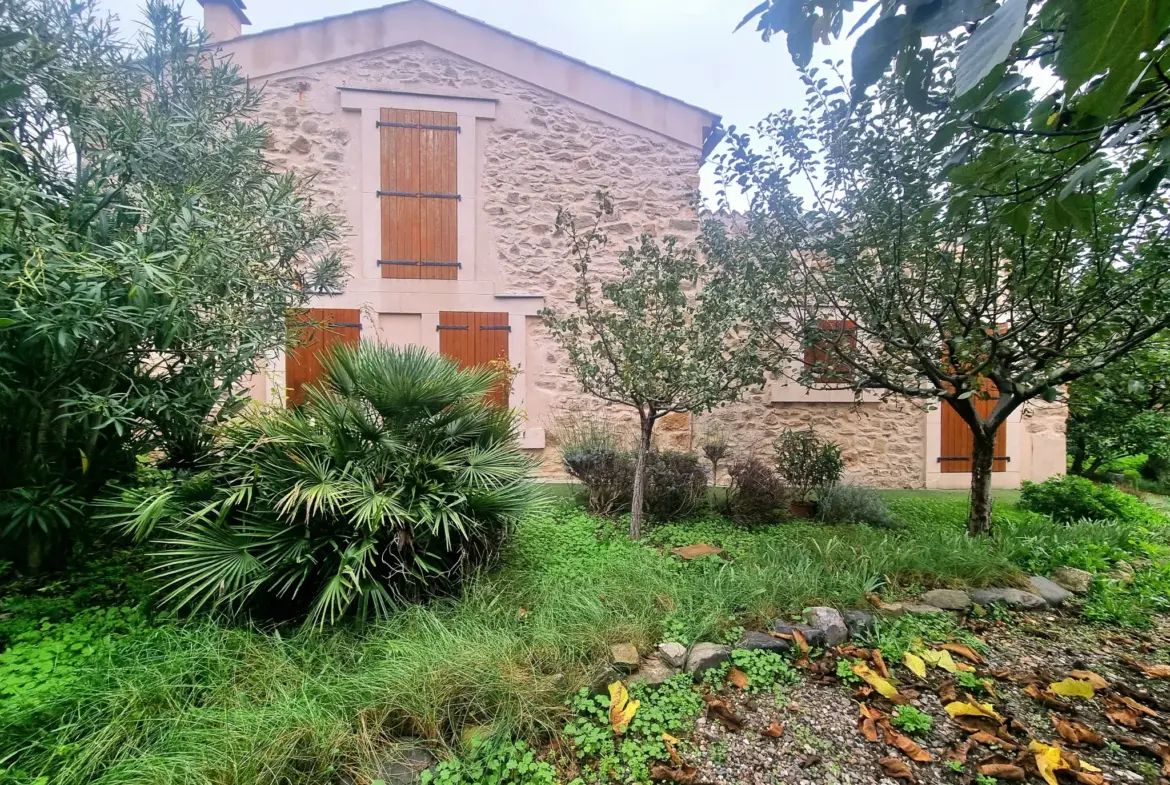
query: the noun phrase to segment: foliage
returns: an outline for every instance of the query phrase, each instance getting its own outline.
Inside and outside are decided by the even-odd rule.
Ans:
[[[959,670],[954,675],[957,685],[963,689],[977,694],[990,692],[989,685],[992,682],[988,679],[982,679],[971,672]]]
[[[911,735],[924,736],[929,734],[933,728],[933,720],[931,716],[909,705],[902,705],[897,708],[890,718],[891,725]]]
[[[1155,614],[1163,614],[1170,610],[1170,562],[1163,562],[1150,568],[1137,571],[1131,581],[1112,579],[1095,581],[1083,612],[1084,617],[1092,621],[1129,627],[1142,628],[1151,626]]]
[[[1165,453],[1170,453],[1170,414],[1165,410],[1170,402],[1170,351],[1161,340],[1144,345],[1106,370],[1086,376],[1069,386],[1068,439],[1072,473],[1092,476],[1108,465],[1127,456],[1148,455],[1166,462]]]
[[[817,519],[826,524],[863,524],[881,527],[888,527],[896,525],[896,520],[884,503],[879,493],[867,487],[845,484],[837,484],[829,488],[819,500],[817,510]]]
[[[837,661],[835,670],[835,674],[842,683],[849,685],[855,685],[859,684],[864,680],[852,670],[852,664],[862,661],[842,658]]]
[[[314,624],[333,623],[350,614],[386,616],[400,604],[456,588],[480,567],[492,563],[517,522],[533,507],[536,491],[528,479],[531,463],[516,446],[514,414],[482,399],[497,381],[492,369],[460,370],[453,362],[418,348],[403,349],[365,343],[340,348],[324,360],[327,381],[298,408],[250,415],[224,430],[223,460],[210,470],[172,488],[111,501],[123,527],[140,540],[149,539],[156,551],[164,601],[176,607],[215,607],[234,612],[280,599]]]
[[[707,501],[707,477],[699,463],[698,457],[693,454],[669,451],[656,451],[649,454],[646,469],[646,511],[651,518],[657,521],[669,521],[684,520],[691,517],[705,506]]]
[[[1140,524],[1159,520],[1161,516],[1139,500],[1109,485],[1095,483],[1085,478],[1069,475],[1049,479],[1041,483],[1025,481],[1022,485],[1020,503],[1022,508],[1050,516],[1059,522],[1070,523],[1082,520],[1114,519],[1126,524]]]
[[[1062,178],[1065,165],[1080,153],[1060,149],[1064,139],[964,136],[938,115],[912,112],[896,78],[882,79],[875,94],[849,104],[841,96],[844,90],[813,69],[801,75],[809,96],[803,113],[781,112],[763,121],[753,133],[730,132],[728,151],[717,164],[721,188],[747,190],[751,207],[733,231],[714,219],[705,223],[704,238],[711,260],[727,273],[720,279],[738,291],[729,300],[746,305],[745,320],[775,354],[772,369],[807,385],[819,384],[815,365],[794,367],[789,360],[793,345],[814,343],[828,366],[847,370],[833,387],[916,399],[926,406],[951,405],[971,430],[974,440],[970,532],[986,533],[990,523],[990,488],[995,432],[1019,407],[1055,401],[1062,386],[1106,368],[1170,325],[1170,292],[1161,283],[1170,272],[1170,257],[1162,246],[1167,202],[1162,190],[1142,193],[1125,189],[1129,161],[1121,151],[1054,192],[1034,193],[1020,184]],[[1044,121],[1053,111],[1035,98],[1026,79],[1018,79],[1003,88],[1016,113]],[[942,40],[936,55],[944,81],[953,75],[954,47]]]
[[[562,461],[567,473],[584,486],[586,506],[589,511],[601,515],[612,515],[628,509],[632,495],[635,458],[631,453],[600,445],[583,448],[562,448]]]
[[[814,497],[818,499],[839,482],[844,470],[844,465],[839,445],[833,442],[820,439],[812,429],[800,430],[785,429],[773,443],[777,472],[781,479],[798,500],[804,501]]]
[[[647,456],[651,450],[654,424],[662,417],[673,412],[704,411],[736,398],[744,387],[763,381],[753,344],[739,337],[735,308],[721,295],[712,298],[706,290],[712,274],[693,249],[680,247],[676,237],[667,237],[662,246],[646,233],[637,248],[631,247],[618,256],[619,277],[599,285],[596,258],[608,244],[601,222],[614,214],[612,201],[606,193],[599,193],[597,217],[590,229],[579,228],[571,212],[559,210],[556,227],[567,236],[576,274],[575,310],[565,314],[546,309],[541,314],[551,334],[567,353],[569,365],[585,391],[609,403],[632,408],[638,412],[640,429],[632,492],[630,534],[635,540],[641,536]]]
[[[721,462],[731,455],[731,447],[728,434],[725,428],[718,424],[714,424],[704,431],[700,444],[700,449],[712,466],[711,481],[713,486],[718,486],[718,469]]]
[[[528,785],[557,785],[556,769],[550,764],[536,758],[536,752],[523,740],[503,742],[478,738],[472,740],[470,751],[466,757],[449,759],[422,773],[421,780],[422,785]]]
[[[900,662],[907,651],[916,651],[926,644],[947,642],[952,640],[967,644],[980,651],[984,650],[985,644],[963,627],[949,614],[909,614],[878,619],[872,632],[862,636],[862,642],[867,646],[880,649],[887,660]]]
[[[144,31],[135,44],[124,43],[89,1],[15,0],[0,7],[0,353],[0,495],[9,515],[0,524],[22,567],[35,572],[66,557],[80,517],[71,509],[108,481],[132,471],[134,455],[161,447],[176,460],[191,460],[192,435],[209,415],[234,399],[240,381],[254,370],[257,358],[284,344],[286,310],[305,304],[310,291],[341,279],[337,259],[324,253],[335,234],[333,220],[315,211],[302,177],[277,173],[263,155],[267,132],[257,119],[260,95],[234,64],[208,55],[170,0],[148,1]],[[44,497],[71,497],[56,505],[69,521],[10,517],[13,507]]]
[[[745,673],[749,681],[745,691],[752,692],[770,691],[782,686],[795,684],[800,680],[797,672],[784,657],[777,653],[764,650],[754,650],[734,649],[731,655],[731,664]]]
[[[730,479],[726,500],[727,515],[742,524],[769,523],[788,515],[789,491],[771,466],[759,459],[749,457],[733,460],[728,471]]]

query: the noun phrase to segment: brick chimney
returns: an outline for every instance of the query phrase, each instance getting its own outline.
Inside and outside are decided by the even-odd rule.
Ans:
[[[243,0],[198,0],[204,9],[203,26],[212,41],[226,41],[240,36],[242,25],[252,24],[244,12],[245,5]]]

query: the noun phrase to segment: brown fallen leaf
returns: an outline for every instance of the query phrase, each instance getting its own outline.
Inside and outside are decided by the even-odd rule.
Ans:
[[[746,673],[738,668],[733,667],[728,670],[728,681],[733,685],[740,689],[745,689],[750,685],[750,680]]]
[[[869,602],[875,607],[880,609],[884,607],[884,603],[878,595],[871,593],[865,593],[864,595],[865,599]]]
[[[1118,706],[1107,706],[1104,710],[1105,714],[1110,721],[1116,724],[1131,728],[1137,728],[1139,724],[1139,718],[1137,713],[1130,709]]]
[[[897,748],[913,761],[923,763],[932,761],[933,757],[930,752],[924,749],[908,737],[896,731],[887,723],[882,729],[885,742]]]
[[[1152,664],[1148,664],[1129,658],[1122,658],[1122,661],[1131,668],[1140,672],[1149,678],[1170,678],[1170,664],[1160,663]]]
[[[878,760],[879,765],[885,775],[891,778],[898,779],[902,779],[912,783],[916,781],[912,771],[908,765],[903,761],[897,758],[891,757],[883,757]]]
[[[1026,773],[1024,769],[1016,765],[1008,763],[990,763],[978,766],[977,771],[980,775],[992,777],[999,779],[1017,781],[1026,781]]]
[[[880,736],[876,723],[879,720],[883,719],[883,715],[879,712],[870,708],[864,703],[859,703],[860,710],[858,722],[858,730],[868,742],[877,742]]]
[[[1013,742],[1004,739],[997,735],[982,731],[978,731],[970,735],[969,740],[986,745],[997,745],[1012,749],[1020,747]]]
[[[937,688],[937,694],[943,705],[957,701],[958,697],[955,683],[952,679],[948,678],[940,682]]]
[[[1058,734],[1064,739],[1073,744],[1086,744],[1099,747],[1105,745],[1105,740],[1099,733],[1083,723],[1077,721],[1065,719],[1051,712],[1050,717]]]
[[[1142,714],[1153,717],[1158,717],[1157,712],[1140,703],[1131,697],[1124,695],[1120,696],[1114,696],[1116,700],[1133,710]]]
[[[988,717],[966,716],[960,716],[952,718],[953,722],[961,728],[969,733],[973,733],[984,732],[994,736],[999,736],[1000,727],[998,722]]]
[[[651,780],[663,782],[673,782],[682,785],[692,785],[697,781],[698,770],[695,766],[685,765],[678,768],[670,767],[663,763],[656,763],[651,767],[650,774]]]
[[[792,634],[794,642],[799,650],[800,654],[799,658],[792,663],[798,667],[803,667],[808,665],[809,661],[808,657],[810,648],[806,638],[799,629],[793,628]]]
[[[1068,713],[1076,713],[1076,709],[1071,703],[1060,698],[1044,689],[1034,682],[1026,685],[1024,692],[1028,695],[1044,704],[1048,708]]]
[[[784,727],[781,723],[774,721],[764,730],[760,732],[762,736],[773,738],[779,738],[783,735]]]
[[[1104,690],[1109,688],[1109,682],[1097,673],[1085,670],[1072,670],[1069,675],[1076,679],[1087,681],[1092,685],[1095,690]]]
[[[721,723],[724,727],[731,731],[736,732],[743,728],[743,721],[732,712],[730,707],[725,701],[714,698],[707,699],[707,715],[708,719],[714,719]]]
[[[1106,781],[1103,774],[1099,772],[1077,771],[1072,773],[1080,785],[1105,785]]]
[[[965,658],[977,664],[984,664],[985,660],[975,649],[966,644],[950,642],[942,644],[940,648]]]
[[[971,738],[962,742],[958,742],[944,751],[943,756],[945,759],[965,763],[972,744]]]
[[[890,679],[890,675],[880,649],[873,649],[871,653],[871,659],[874,664],[875,668],[879,675],[886,679]]]

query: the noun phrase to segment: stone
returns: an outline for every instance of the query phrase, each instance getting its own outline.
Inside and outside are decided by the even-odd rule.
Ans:
[[[685,664],[687,652],[686,648],[683,644],[675,642],[665,642],[658,645],[658,654],[660,658],[672,667],[677,668],[681,668]]]
[[[975,589],[970,592],[971,600],[980,605],[989,605],[997,603],[1001,603],[1013,608],[1026,609],[1039,609],[1047,606],[1046,601],[1041,597],[1033,593],[1012,588],[987,588],[983,589]]]
[[[375,760],[372,775],[372,781],[382,780],[388,785],[413,785],[419,782],[424,771],[437,763],[436,758],[428,751],[419,747],[411,747],[407,749],[388,752]]]
[[[848,639],[848,629],[840,612],[833,608],[817,606],[806,609],[803,614],[804,621],[811,627],[819,630],[822,634],[824,645],[828,647],[836,647]]]
[[[290,150],[298,153],[307,154],[312,148],[312,144],[305,136],[298,136],[289,146]]]
[[[792,635],[794,629],[800,631],[809,645],[822,646],[825,642],[825,636],[822,630],[807,625],[799,624],[793,624],[778,620],[772,623],[772,631],[786,635]]]
[[[1127,561],[1119,561],[1114,564],[1114,569],[1106,575],[1112,579],[1127,585],[1132,582],[1134,578],[1134,569]]]
[[[945,610],[962,611],[971,605],[971,599],[966,591],[947,589],[937,589],[926,592],[922,597],[922,602]]]
[[[1032,591],[1044,599],[1050,606],[1057,606],[1074,597],[1073,593],[1065,589],[1047,578],[1040,576],[1030,576],[1029,581]]]
[[[723,553],[723,549],[709,544],[694,544],[694,545],[679,547],[672,549],[671,553],[687,561],[710,555],[719,555]]]
[[[709,642],[700,642],[693,645],[688,655],[685,667],[685,671],[693,674],[702,672],[720,665],[729,659],[731,652],[731,647]]]
[[[851,636],[856,637],[872,632],[876,625],[876,618],[874,614],[858,610],[844,610],[842,615]]]
[[[1070,567],[1059,567],[1052,571],[1052,580],[1059,585],[1075,594],[1087,594],[1090,590],[1094,575],[1087,571]]]
[[[615,670],[626,673],[632,672],[639,666],[640,658],[636,647],[629,643],[619,643],[610,646],[612,664]]]
[[[760,632],[749,631],[744,633],[736,645],[737,649],[770,651],[778,653],[789,651],[792,647],[792,642]]]
[[[665,682],[679,673],[679,669],[672,666],[657,656],[652,656],[643,660],[638,669],[629,678],[629,684],[644,683],[650,685],[657,685]]]
[[[912,614],[932,614],[945,613],[945,610],[936,606],[927,603],[913,602],[902,603],[902,612]]]

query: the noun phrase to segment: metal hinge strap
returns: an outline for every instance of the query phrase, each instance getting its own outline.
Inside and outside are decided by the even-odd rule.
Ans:
[[[429,130],[454,131],[461,134],[461,126],[438,125],[411,123],[404,123],[385,121],[376,121],[376,127],[382,128],[382,127],[405,128]]]
[[[441,324],[436,326],[436,330],[468,330],[470,326],[466,325],[443,325]]]
[[[511,327],[508,325],[481,325],[479,329],[484,330],[511,331]]]
[[[461,263],[457,262],[427,261],[395,260],[378,260],[377,265],[408,266],[435,267],[450,267],[461,268]]]
[[[377,197],[385,196],[415,198],[430,198],[453,199],[461,202],[461,195],[457,194],[434,193],[414,192],[388,191],[379,190],[375,193]]]

